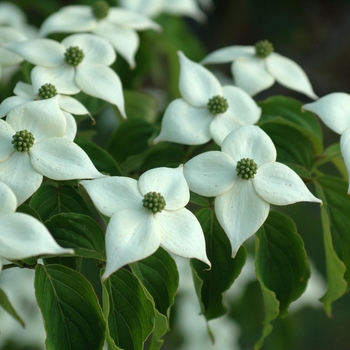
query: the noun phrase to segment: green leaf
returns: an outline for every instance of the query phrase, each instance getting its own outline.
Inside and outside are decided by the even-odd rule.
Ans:
[[[123,349],[132,350],[139,350],[143,349],[143,344],[154,328],[155,320],[155,310],[153,301],[136,276],[132,274],[127,270],[122,268],[110,276],[103,284],[103,306],[105,317],[108,323],[109,331],[108,343]]]
[[[222,316],[227,312],[227,308],[223,303],[223,293],[228,290],[241,271],[246,259],[246,251],[243,245],[238,251],[235,258],[232,257],[231,245],[225,233],[219,224],[212,208],[202,208],[195,214],[202,227],[205,236],[208,258],[211,262],[212,266],[209,271],[207,265],[195,259],[191,259],[191,264],[197,293],[200,299],[202,312],[207,320],[213,319]]]
[[[44,222],[46,226],[59,245],[65,248],[74,248],[76,256],[88,258],[92,258],[101,260],[105,260],[105,254],[104,233],[100,226],[96,222],[96,221],[89,216],[73,213],[62,213],[54,216],[48,221]]]
[[[347,181],[348,179],[348,173],[341,152],[340,145],[341,144],[337,143],[331,145],[325,149],[323,153],[315,163],[315,166],[319,166],[328,162],[332,162],[333,164],[339,172],[344,180]]]
[[[87,154],[95,166],[100,172],[114,176],[118,176],[122,175],[121,171],[118,164],[112,156],[105,150],[89,140],[80,138],[77,138],[73,141],[82,148]]]
[[[160,247],[156,252],[147,258],[135,263],[129,264],[133,272],[139,279],[146,288],[153,298],[157,310],[164,315],[168,317],[169,308],[173,305],[175,294],[177,290],[179,281],[179,277],[176,264],[172,257],[164,249]]]
[[[1,288],[0,290],[0,306],[10,315],[20,324],[24,327],[25,327],[24,321],[21,318],[13,307],[10,301],[5,293]]]
[[[308,265],[307,256],[302,239],[298,234],[293,220],[284,214],[278,212],[270,211],[269,215],[263,226],[256,232],[256,274],[265,287],[274,292],[275,295],[279,302],[280,312],[281,316],[287,314],[290,303],[298,299],[306,289],[307,283],[310,276],[310,270]]]
[[[350,281],[350,250],[349,227],[350,198],[346,196],[347,190],[347,183],[337,178],[328,176],[324,176],[317,179],[316,185],[317,195],[323,202],[323,206],[321,206],[321,216],[324,236],[324,240],[326,259],[326,266],[328,286],[327,290],[324,296],[320,299],[324,304],[327,314],[331,315],[331,303],[341,297],[348,289]]]
[[[23,203],[16,209],[16,212],[19,212],[27,214],[31,216],[32,216],[40,221],[41,221],[40,215],[31,207],[27,204]]]
[[[141,118],[151,123],[155,122],[157,115],[157,103],[156,99],[152,96],[146,93],[137,91],[129,90],[124,90],[125,108],[128,119],[133,118]]]
[[[85,277],[78,272],[61,265],[37,265],[35,273],[35,290],[37,301],[43,316],[47,336],[46,341],[46,349],[51,350],[103,349],[105,336],[105,321],[96,296],[92,287]]]
[[[164,340],[162,339],[164,335],[168,332],[169,328],[169,323],[167,317],[156,310],[155,323],[155,325],[154,330],[151,336],[150,341],[148,344],[148,350],[159,350],[163,344]]]
[[[210,198],[201,196],[193,192],[190,192],[190,202],[199,206],[204,207],[208,207],[212,205],[212,200],[211,202]]]
[[[259,105],[262,109],[262,114],[259,122],[271,121],[278,117],[282,118],[285,125],[288,125],[297,130],[307,138],[313,144],[314,154],[318,154],[322,152],[323,148],[323,139],[322,130],[317,118],[313,113],[307,111],[303,112],[302,109],[302,103],[294,99],[283,96],[275,96],[269,98],[265,101],[259,103]]]
[[[47,221],[51,216],[64,212],[73,212],[87,215],[92,216],[91,212],[87,205],[83,199],[73,187],[65,185],[57,187],[51,184],[43,184],[34,194],[31,199],[29,203],[30,207],[37,211],[43,221]]]

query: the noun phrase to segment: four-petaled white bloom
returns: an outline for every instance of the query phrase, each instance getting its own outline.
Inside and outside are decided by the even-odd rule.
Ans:
[[[31,75],[33,86],[37,88],[49,82],[56,87],[58,93],[67,94],[75,94],[82,91],[89,95],[105,100],[117,106],[122,116],[126,118],[124,107],[124,101],[121,82],[117,74],[109,66],[116,60],[116,55],[112,46],[104,39],[92,34],[77,34],[66,37],[61,43],[48,39],[33,39],[4,45],[11,51],[22,57],[29,62],[36,65],[32,70]]]
[[[51,33],[60,32],[91,32],[108,40],[119,54],[128,62],[131,67],[135,66],[134,57],[139,45],[139,38],[136,30],[140,31],[149,29],[160,30],[161,28],[158,24],[143,15],[133,11],[114,7],[109,8],[106,1],[96,1],[93,6],[78,5],[68,6],[64,7],[46,19],[40,28],[39,35],[45,36]]]
[[[27,199],[40,187],[44,176],[54,180],[66,180],[103,177],[102,173],[98,172],[87,155],[78,145],[63,137],[66,131],[66,119],[56,103],[46,100],[29,102],[13,109],[9,112],[5,121],[0,118],[0,179],[12,189],[16,196],[19,204],[23,203]],[[52,99],[59,99],[58,95]]]
[[[226,86],[222,87],[217,78],[208,70],[199,64],[190,60],[181,52],[179,52],[180,64],[180,70],[179,87],[182,98],[177,99],[169,104],[165,112],[162,122],[160,135],[153,142],[168,141],[191,145],[196,145],[205,143],[212,139],[219,145],[231,131],[243,125],[256,123],[260,119],[261,110],[250,96],[240,88],[232,86]]]
[[[193,213],[184,207],[189,201],[189,189],[183,174],[183,167],[181,166],[175,169],[167,168],[156,168],[143,173],[138,181],[125,177],[111,177],[80,182],[87,191],[98,210],[105,215],[111,217],[106,230],[106,241],[107,263],[103,278],[104,279],[123,266],[147,257],[156,251],[160,246],[177,255],[188,258],[196,258],[211,266],[206,254],[204,235],[200,225]]]
[[[15,195],[7,185],[0,181],[0,243],[0,272],[2,268],[2,259],[13,260],[20,260],[35,256],[44,255],[73,254],[74,250],[60,247],[53,238],[48,230],[40,221],[29,215],[22,213],[16,213],[17,204],[17,200]]]
[[[15,42],[26,40],[26,37],[16,29],[8,27],[0,27],[0,79],[1,77],[1,73],[2,67],[8,67],[16,65],[22,62],[23,58],[15,53],[11,52],[4,47],[5,44]]]
[[[142,0],[120,0],[120,6],[125,8],[145,14],[145,15],[153,18],[157,16],[162,13],[167,13],[173,15],[179,15],[192,17],[198,21],[202,21],[206,19],[205,15],[198,6],[195,0],[150,0],[146,1]],[[211,0],[207,0],[205,4],[207,8],[211,7],[213,5]]]
[[[76,135],[77,129],[77,125],[75,120],[72,114],[79,115],[83,115],[88,114],[92,118],[90,114],[86,108],[77,100],[72,97],[63,95],[55,94],[59,97],[57,98],[50,97],[52,98],[45,97],[50,102],[57,104],[66,118],[67,127],[64,136],[65,137],[70,140],[73,141]],[[43,86],[36,90],[32,85],[21,82],[18,82],[15,87],[13,92],[14,92],[16,96],[12,96],[7,98],[1,102],[0,107],[0,118],[4,117],[14,108],[28,102],[40,100],[44,99],[37,94],[40,88],[43,89]],[[46,83],[44,87],[48,85]]]
[[[319,98],[314,92],[307,76],[301,67],[292,60],[273,51],[272,44],[265,40],[259,42],[254,46],[231,46],[219,49],[211,53],[202,60],[201,64],[227,63],[232,62],[231,69],[234,79],[235,84],[245,90],[252,96],[268,88],[273,85],[275,81],[284,86],[290,89],[304,94],[313,99]]]
[[[303,109],[314,113],[321,118],[322,121],[333,131],[341,135],[340,140],[340,147],[349,176],[348,196],[350,193],[350,95],[346,93],[332,93],[321,98],[315,102],[307,104],[302,107]]]
[[[285,165],[276,161],[276,150],[272,141],[266,133],[257,126],[249,125],[237,129],[229,134],[222,144],[222,151],[214,151],[203,153],[193,158],[184,165],[184,174],[189,186],[190,190],[201,195],[215,198],[215,212],[219,222],[226,233],[231,243],[233,257],[245,240],[256,232],[266,219],[270,209],[270,204],[277,205],[285,205],[303,201],[322,203],[307,188],[303,182],[295,172]]]

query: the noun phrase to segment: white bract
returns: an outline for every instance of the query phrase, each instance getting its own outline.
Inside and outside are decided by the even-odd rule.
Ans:
[[[36,66],[31,73],[32,84],[36,90],[46,83],[50,83],[56,87],[58,93],[65,94],[75,94],[81,91],[87,94],[107,101],[117,106],[122,116],[126,118],[124,107],[124,101],[121,82],[118,76],[109,66],[115,61],[116,57],[115,51],[108,41],[102,38],[92,34],[77,34],[66,37],[61,43],[48,39],[34,39],[8,44],[5,46],[10,50]]]
[[[173,15],[179,15],[192,17],[198,21],[203,21],[206,17],[205,15],[198,6],[195,0],[151,0],[146,1],[142,0],[120,0],[120,6],[135,11],[142,13],[152,18],[157,16],[162,13],[167,13]],[[209,4],[207,0],[207,7],[209,7],[210,3]]]
[[[2,268],[2,259],[13,260],[20,260],[31,257],[42,255],[73,254],[74,250],[60,247],[53,238],[48,230],[40,221],[29,215],[22,213],[16,213],[17,204],[17,200],[15,195],[7,185],[0,181],[0,243],[0,272]]]
[[[139,38],[136,31],[140,31],[149,29],[160,30],[160,26],[145,16],[136,12],[124,9],[113,7],[109,8],[107,1],[97,1],[92,6],[78,5],[66,6],[50,16],[45,20],[40,29],[39,35],[45,36],[51,33],[60,32],[91,32],[108,40],[119,54],[128,62],[131,67],[135,66],[134,57],[139,45]]]
[[[287,166],[276,161],[276,149],[270,137],[258,126],[248,125],[237,129],[229,134],[222,144],[222,151],[214,151],[203,153],[193,158],[184,165],[184,174],[189,186],[190,190],[201,195],[215,198],[215,212],[219,222],[226,233],[231,243],[233,257],[245,240],[256,232],[266,219],[270,209],[270,204],[277,205],[286,205],[302,201],[323,203],[311,193],[297,174]]]
[[[28,102],[9,111],[6,121],[0,119],[0,179],[12,189],[20,205],[40,187],[44,176],[54,180],[66,180],[103,177],[103,175],[97,171],[90,159],[80,147],[68,139],[63,137],[66,132],[66,118],[56,103],[46,100]],[[58,95],[52,99],[59,99]]]
[[[8,67],[16,65],[22,62],[24,60],[21,56],[14,53],[8,50],[4,46],[5,44],[15,42],[26,40],[26,37],[16,29],[8,27],[0,27],[0,79],[1,77],[1,73],[2,67]]]
[[[181,166],[175,169],[167,168],[155,168],[144,173],[140,176],[139,181],[125,177],[111,177],[80,182],[87,191],[98,210],[103,214],[111,218],[107,226],[106,239],[107,265],[102,279],[105,279],[118,269],[127,264],[146,258],[155,252],[161,246],[170,252],[186,258],[196,258],[211,266],[206,254],[204,235],[200,225],[193,213],[184,207],[189,201],[189,189],[183,174],[183,167]]]
[[[314,113],[321,118],[322,121],[333,131],[341,135],[340,140],[340,147],[349,176],[348,194],[350,195],[350,95],[346,93],[332,93],[321,98],[315,102],[303,105],[303,109]]]
[[[235,84],[247,92],[252,96],[272,86],[275,81],[284,86],[290,89],[304,94],[313,99],[319,98],[314,92],[310,82],[306,74],[300,66],[292,60],[273,51],[273,45],[266,40],[258,42],[255,46],[231,46],[219,49],[213,52],[204,58],[201,63],[206,64],[228,63],[232,62],[231,69],[234,79]]]
[[[165,112],[162,122],[160,135],[153,142],[168,141],[191,145],[196,145],[205,143],[212,139],[219,145],[231,131],[243,125],[256,123],[260,119],[261,110],[250,96],[240,88],[232,86],[224,86],[223,88],[217,78],[208,70],[199,64],[190,60],[181,52],[179,52],[180,64],[180,70],[179,87],[182,98],[177,99],[170,103]]]
[[[59,98],[45,97],[49,102],[57,104],[66,118],[67,128],[64,137],[72,141],[74,140],[77,130],[77,124],[72,114],[81,115],[88,114],[92,118],[87,109],[77,100],[69,96],[56,94]],[[16,96],[9,97],[2,101],[0,105],[0,118],[4,117],[14,108],[28,102],[41,100],[44,98],[38,95],[44,94],[39,92],[39,89],[43,92],[43,87],[36,89],[31,85],[22,82],[18,82],[13,91]],[[46,86],[45,92],[54,86],[47,87],[49,85],[45,84],[44,89]]]

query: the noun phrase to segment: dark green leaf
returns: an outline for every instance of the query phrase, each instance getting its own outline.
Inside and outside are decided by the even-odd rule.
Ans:
[[[16,209],[16,212],[19,212],[27,214],[31,216],[32,216],[40,221],[41,219],[39,214],[31,207],[27,204],[23,203]]]
[[[202,312],[206,318],[208,320],[222,316],[227,312],[227,308],[223,303],[223,293],[228,290],[241,271],[246,259],[246,251],[243,245],[238,251],[235,258],[232,257],[231,245],[225,233],[219,224],[212,208],[204,208],[195,213],[202,227],[205,237],[208,258],[213,266],[209,271],[206,264],[194,259],[191,260],[192,269],[197,292],[201,303]]]
[[[163,249],[159,248],[156,252],[147,258],[135,263],[129,264],[133,272],[139,279],[147,289],[154,299],[155,305],[158,311],[167,317],[169,309],[173,304],[176,291],[177,291],[179,278],[176,264],[172,257]]]
[[[155,323],[155,325],[154,330],[151,336],[150,341],[148,344],[148,350],[158,350],[162,347],[164,340],[162,339],[166,332],[168,332],[169,328],[169,323],[167,317],[156,310]]]
[[[110,338],[108,340],[110,344],[115,345],[123,349],[132,350],[139,350],[143,349],[143,344],[154,328],[155,320],[155,310],[153,301],[138,279],[138,278],[125,269],[122,268],[110,276],[103,284],[103,305],[105,317],[108,322]]]
[[[35,274],[35,290],[37,301],[43,315],[45,327],[47,335],[46,342],[46,349],[53,350],[102,349],[105,337],[105,321],[96,296],[92,287],[85,277],[78,272],[60,265],[38,265]]]
[[[0,306],[10,315],[20,324],[24,327],[25,326],[24,322],[13,307],[7,296],[3,290],[1,288],[0,291]],[[1,327],[0,330],[1,332]]]
[[[43,221],[47,220],[52,216],[60,213],[67,212],[71,212],[83,214],[91,216],[91,212],[87,205],[83,199],[73,187],[65,185],[57,187],[51,184],[45,184],[38,189],[34,194],[31,199],[29,203],[30,207],[37,211]]]

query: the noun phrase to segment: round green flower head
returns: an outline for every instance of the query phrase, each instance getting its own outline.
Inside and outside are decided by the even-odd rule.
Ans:
[[[144,207],[148,209],[152,212],[154,213],[161,212],[165,207],[166,206],[166,202],[164,198],[160,193],[154,192],[148,192],[144,197],[142,201]]]
[[[209,99],[208,104],[207,102],[207,107],[210,112],[215,115],[225,113],[229,107],[226,99],[223,97],[219,95],[218,95]]]
[[[236,167],[237,175],[243,179],[248,180],[254,178],[254,177],[257,172],[257,165],[254,160],[253,160],[249,158],[242,158],[242,159],[238,161]]]
[[[109,5],[106,1],[101,0],[94,2],[92,5],[92,12],[96,19],[102,19],[106,17],[107,17],[109,10]]]
[[[66,63],[73,66],[78,66],[82,61],[84,57],[84,55],[83,51],[76,46],[72,46],[68,48],[64,54]]]
[[[54,85],[53,85],[49,83],[41,86],[38,91],[38,96],[42,99],[48,99],[53,97],[57,95],[57,91]]]
[[[262,40],[256,43],[255,44],[255,55],[260,58],[265,58],[269,56],[274,50],[273,44],[267,40]]]
[[[20,130],[22,131],[17,131],[13,136],[12,144],[13,144],[14,149],[20,152],[28,152],[30,149],[34,144],[35,139],[32,133],[26,130]]]

